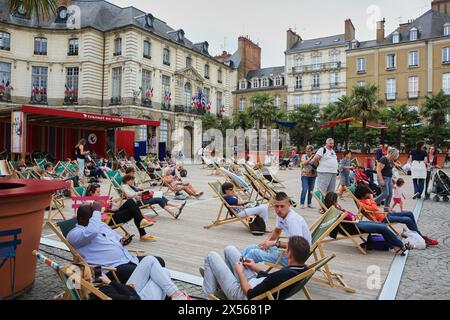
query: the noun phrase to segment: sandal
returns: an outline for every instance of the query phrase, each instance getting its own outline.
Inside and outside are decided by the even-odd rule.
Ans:
[[[396,255],[401,256],[406,256],[406,252],[412,250],[412,248],[410,244],[408,243],[406,243],[403,247],[395,251]]]

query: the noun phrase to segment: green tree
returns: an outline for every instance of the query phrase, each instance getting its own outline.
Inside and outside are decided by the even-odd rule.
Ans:
[[[337,113],[337,109],[336,105],[331,103],[332,104],[329,104],[325,107],[320,110],[320,119],[325,122],[336,120]],[[331,127],[330,130],[330,136],[333,137],[335,136],[335,127]]]
[[[335,103],[336,107],[335,116],[338,119],[344,119],[351,118],[354,116],[354,112],[353,114],[354,108],[355,100],[353,97],[349,96],[343,96]],[[349,142],[349,136],[350,122],[346,122],[345,125],[344,140],[345,148],[347,148],[348,150]]]
[[[8,0],[10,11],[15,11],[20,8],[24,10],[25,14],[30,16],[34,14],[39,22],[43,18],[47,18],[51,15],[56,13],[57,4],[57,0]]]
[[[418,115],[416,111],[410,111],[406,104],[397,104],[385,109],[387,110],[387,116],[388,120],[387,123],[390,128],[395,128],[395,133],[396,139],[395,143],[398,149],[401,150],[402,144],[403,135],[404,127],[411,125],[418,121]]]
[[[237,113],[234,117],[232,125],[234,129],[242,128],[244,131],[253,127],[253,120],[249,113],[247,111],[243,111],[238,113]]]
[[[432,135],[433,143],[439,146],[443,143],[445,135],[448,137],[448,124],[446,123],[446,119],[450,112],[450,99],[446,96],[442,90],[436,95],[427,96],[424,104],[421,110],[421,114],[428,122],[432,128]]]
[[[219,127],[219,119],[214,115],[210,113],[206,113],[201,116],[202,123],[202,127],[204,133],[210,129],[218,129]]]
[[[312,105],[302,105],[294,112],[290,113],[288,117],[289,121],[296,123],[296,127],[291,130],[291,137],[296,143],[298,147],[308,145],[310,138],[312,130],[317,129],[318,120],[320,112],[319,108]]]
[[[282,117],[282,114],[280,110],[274,106],[274,98],[270,94],[266,93],[256,93],[251,99],[252,103],[255,107],[250,110],[249,114],[251,118],[257,121],[257,128],[261,130],[264,126],[267,128],[271,128],[274,126],[273,121]]]

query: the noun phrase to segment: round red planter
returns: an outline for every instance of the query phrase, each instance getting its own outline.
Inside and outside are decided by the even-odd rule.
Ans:
[[[15,179],[0,179],[0,231],[22,228],[22,232],[18,237],[23,241],[17,248],[15,275],[15,284],[13,296],[19,295],[28,289],[34,282],[37,262],[36,257],[32,255],[33,250],[38,250],[41,236],[44,217],[45,208],[49,206],[51,202],[51,196],[55,191],[68,188],[69,184],[65,182],[52,181],[19,180]],[[4,299],[10,297],[10,265],[8,261],[0,270],[0,297]],[[12,240],[13,239],[3,238],[0,241]]]

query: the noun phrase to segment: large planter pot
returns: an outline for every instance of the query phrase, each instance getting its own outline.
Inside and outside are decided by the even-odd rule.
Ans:
[[[19,237],[22,242],[17,248],[14,291],[12,297],[17,296],[26,291],[34,282],[37,262],[36,257],[32,255],[33,250],[38,250],[43,226],[45,208],[50,205],[52,195],[55,191],[68,188],[69,184],[65,182],[53,181],[20,180],[12,179],[0,179],[0,231],[16,229],[23,229]],[[0,297],[3,299],[11,297],[10,280],[10,264],[8,261],[0,270]],[[12,239],[4,238],[0,238],[0,242],[4,242]]]

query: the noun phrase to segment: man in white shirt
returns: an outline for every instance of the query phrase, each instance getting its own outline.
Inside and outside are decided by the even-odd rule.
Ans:
[[[299,236],[304,238],[311,244],[311,233],[304,218],[293,210],[288,196],[283,192],[276,194],[274,207],[277,215],[276,226],[266,241],[259,245],[252,245],[247,247],[242,254],[245,259],[252,259],[256,263],[265,262],[274,263],[278,260],[280,253],[280,249],[287,249],[287,242],[282,242],[279,240],[282,232],[286,234],[288,238]],[[288,261],[287,256],[283,256],[279,264],[283,266],[288,266]]]
[[[335,192],[336,188],[336,183],[338,167],[338,162],[336,153],[333,148],[334,148],[334,140],[331,138],[326,141],[326,146],[318,150],[315,156],[310,162],[312,164],[319,163],[317,169],[317,189],[321,191],[324,196],[329,192]]]

